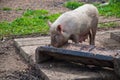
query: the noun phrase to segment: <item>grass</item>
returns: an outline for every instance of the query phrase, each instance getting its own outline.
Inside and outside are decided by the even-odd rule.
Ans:
[[[6,7],[2,8],[3,11],[8,11],[12,10],[12,8]]]
[[[118,26],[119,26],[119,24],[114,22],[109,22],[107,23],[102,23],[98,24],[98,28],[110,28],[113,27],[111,28]]]
[[[47,34],[49,31],[48,32],[49,28],[47,22],[49,19],[52,23],[60,14],[59,13],[57,14],[48,14],[50,13],[46,10],[26,10],[28,11],[24,12],[23,16],[14,20],[15,21],[9,22],[0,22],[0,37],[8,36],[13,35],[25,35],[35,33],[43,34]]]
[[[73,10],[74,9],[84,4],[85,3],[74,1],[69,1],[65,3],[64,6],[68,8]]]
[[[98,9],[101,16],[105,16],[108,17],[112,16],[120,18],[120,9],[119,8],[120,2],[118,2],[114,4],[110,4],[105,6],[100,6],[100,4],[98,3],[93,3],[93,5],[95,5]],[[69,1],[65,3],[64,6],[70,9],[74,9],[84,4],[84,3],[73,1]]]
[[[120,2],[114,4],[110,4],[105,6],[98,7],[98,8],[100,15],[110,17],[108,16],[112,16],[120,18],[120,9],[119,8]]]
[[[8,11],[17,10],[15,11],[24,10],[22,8],[18,8],[14,9],[7,7],[2,7],[4,8],[0,8],[0,10],[7,11]]]
[[[17,11],[22,10],[24,9],[20,8],[16,8],[15,10]]]

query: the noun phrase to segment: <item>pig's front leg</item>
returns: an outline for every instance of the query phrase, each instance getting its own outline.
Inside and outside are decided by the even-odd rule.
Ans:
[[[70,38],[75,44],[79,44],[79,35],[71,35]]]

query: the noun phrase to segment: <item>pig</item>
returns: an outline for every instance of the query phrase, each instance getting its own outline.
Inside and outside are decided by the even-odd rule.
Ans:
[[[84,5],[79,7],[74,10],[63,13],[57,20],[54,21],[56,22],[50,23],[52,22],[48,21],[48,24],[50,28],[51,44],[52,46],[56,47],[60,47],[69,42],[68,41],[68,40],[72,40],[74,43],[78,44],[79,42],[81,43],[87,39],[89,36],[89,45],[95,45],[95,37],[97,29],[98,19],[98,11],[96,7],[94,5],[90,4],[84,4]]]

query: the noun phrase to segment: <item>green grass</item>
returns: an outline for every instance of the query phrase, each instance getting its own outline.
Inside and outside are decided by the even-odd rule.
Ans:
[[[100,15],[103,16],[109,17],[112,16],[120,18],[120,12],[119,5],[120,7],[120,2],[118,2],[114,4],[110,4],[105,6],[100,6],[100,4],[98,3],[93,3],[93,5],[94,5],[98,8],[99,12]],[[74,1],[69,1],[65,3],[64,6],[70,9],[74,9],[82,5],[83,5],[83,3]]]
[[[3,11],[8,11],[12,10],[12,8],[6,7],[2,8]]]
[[[74,1],[69,1],[65,3],[64,6],[68,8],[73,10],[74,9],[84,4],[85,3]]]
[[[120,18],[120,12],[119,5],[120,7],[120,2],[114,4],[110,4],[105,6],[98,7],[98,8],[100,15],[110,17],[108,16],[112,16]]]
[[[18,8],[14,9],[7,7],[2,7],[4,8],[0,8],[0,10],[6,11],[17,10],[15,11],[24,10],[22,8]]]
[[[119,26],[119,24],[114,22],[109,22],[107,23],[102,23],[98,24],[98,28],[108,28],[115,27]]]
[[[49,28],[47,22],[49,19],[52,23],[60,14],[59,13],[57,14],[48,14],[50,13],[46,10],[28,10],[25,12],[24,13],[22,17],[18,18],[11,22],[0,22],[0,37],[14,35],[25,35],[34,33],[47,34],[49,31],[48,32]]]
[[[24,9],[20,8],[16,8],[15,10],[17,11],[22,10]]]

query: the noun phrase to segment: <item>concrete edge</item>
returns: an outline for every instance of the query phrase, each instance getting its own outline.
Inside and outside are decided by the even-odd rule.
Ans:
[[[49,79],[46,74],[43,74],[45,73],[41,71],[37,63],[32,60],[31,56],[27,55],[24,51],[18,44],[14,39],[14,44],[16,48],[18,51],[19,55],[21,55],[25,60],[28,64],[34,67],[35,67],[35,69],[39,71],[39,75],[40,74],[42,79],[45,80],[49,80]]]

